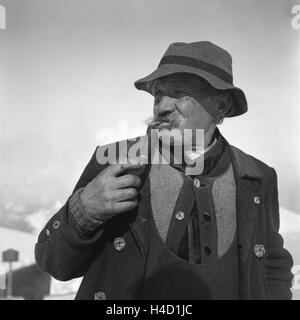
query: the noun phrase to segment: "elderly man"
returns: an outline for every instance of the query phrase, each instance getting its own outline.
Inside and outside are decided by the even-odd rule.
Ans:
[[[136,88],[150,92],[154,97],[153,118],[148,122],[147,139],[152,140],[151,129],[159,133],[159,142],[155,150],[160,155],[164,149],[163,137],[169,135],[171,157],[168,163],[152,163],[153,154],[147,158],[147,162],[130,162],[126,164],[101,162],[102,148],[98,147],[80,178],[73,193],[62,208],[50,220],[40,234],[35,250],[37,263],[44,270],[59,280],[67,280],[78,277],[84,277],[77,295],[78,299],[291,299],[292,257],[283,247],[283,240],[279,233],[279,212],[276,174],[274,169],[229,144],[216,127],[226,117],[239,116],[247,111],[247,103],[243,91],[233,85],[231,56],[228,52],[210,42],[202,41],[191,43],[174,43],[169,46],[158,67],[153,73],[135,83]],[[186,174],[186,168],[196,159],[202,162],[201,170],[193,174]],[[175,161],[175,148],[181,144],[189,145],[183,151],[182,163]],[[199,129],[204,133],[202,144],[198,144],[195,133]],[[188,128],[192,133],[187,140],[184,134]],[[133,142],[128,140],[127,151]],[[176,130],[183,135],[173,134]]]

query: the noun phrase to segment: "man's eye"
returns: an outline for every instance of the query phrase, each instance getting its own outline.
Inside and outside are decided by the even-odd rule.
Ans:
[[[154,105],[160,104],[159,103],[161,100],[161,96],[156,94],[155,93],[154,100]]]

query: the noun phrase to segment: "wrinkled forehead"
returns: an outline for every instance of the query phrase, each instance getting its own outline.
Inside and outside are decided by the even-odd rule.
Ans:
[[[173,87],[177,89],[183,89],[190,92],[198,94],[209,89],[210,85],[203,79],[195,75],[187,73],[176,73],[178,74],[174,74],[162,77],[155,80],[152,86],[152,93],[153,93],[158,90],[158,89],[163,88]]]

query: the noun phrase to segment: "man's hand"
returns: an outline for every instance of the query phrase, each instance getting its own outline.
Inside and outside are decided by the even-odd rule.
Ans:
[[[108,167],[97,175],[83,190],[80,195],[80,199],[87,214],[93,218],[98,220],[105,221],[113,217],[118,214],[131,210],[136,207],[138,202],[137,197],[138,193],[137,188],[141,185],[141,180],[136,174],[126,174],[119,176],[129,170],[141,169],[142,165],[143,164],[138,163],[134,164],[113,164]]]

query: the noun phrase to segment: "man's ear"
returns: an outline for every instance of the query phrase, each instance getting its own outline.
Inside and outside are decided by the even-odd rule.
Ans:
[[[217,113],[219,117],[224,118],[229,112],[231,108],[232,102],[232,97],[230,93],[228,92],[227,92],[224,97],[222,102],[218,104],[217,109]]]

